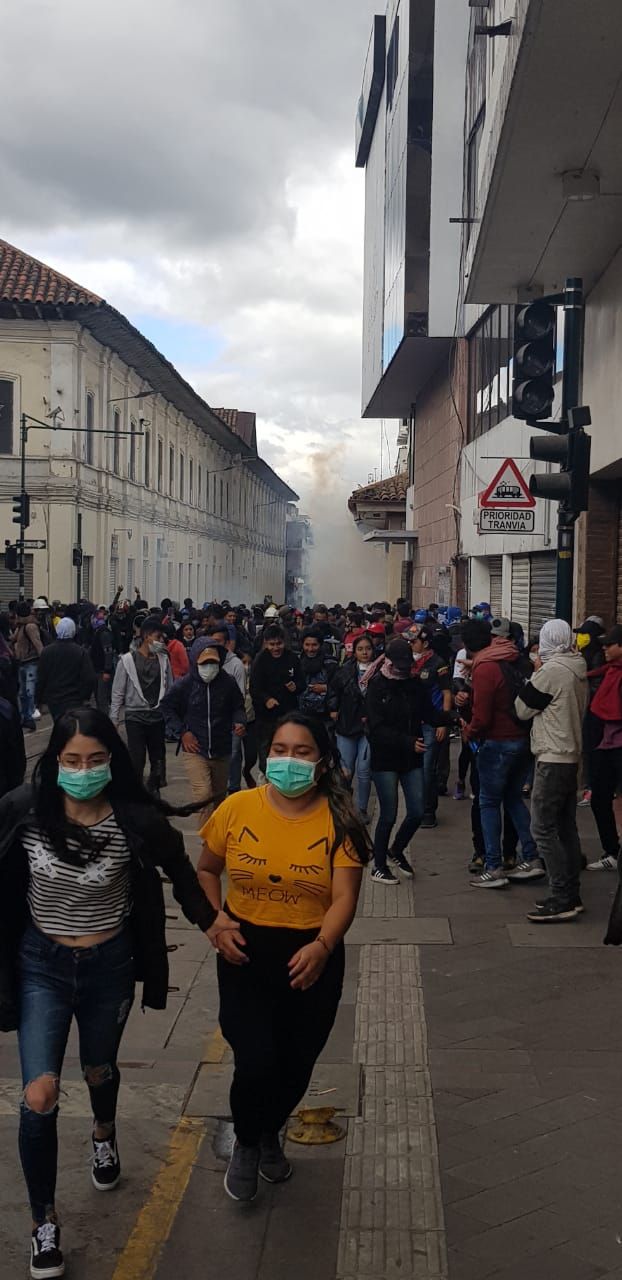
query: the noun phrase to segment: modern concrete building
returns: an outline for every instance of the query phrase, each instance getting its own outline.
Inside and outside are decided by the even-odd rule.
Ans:
[[[557,505],[538,500],[523,528],[499,532],[481,517],[481,496],[506,460],[511,458],[526,485],[532,473],[551,465],[529,461],[530,429],[510,412],[515,305],[561,289],[567,276],[583,277],[587,298],[582,401],[593,409],[591,510],[577,525],[575,611],[622,617],[622,414],[619,382],[622,352],[622,153],[618,144],[622,117],[622,10],[615,0],[589,5],[582,0],[422,0],[394,0],[374,25],[357,122],[357,164],[366,168],[366,216],[363,345],[363,412],[369,416],[392,413],[410,419],[412,488],[406,508],[407,526],[413,530],[413,600],[420,605],[443,595],[466,605],[483,598],[533,632],[555,609]],[[559,413],[564,314],[558,312],[556,401],[552,413]]]
[[[310,517],[301,513],[295,503],[290,503],[287,510],[286,531],[286,602],[295,608],[301,610],[312,604],[311,553],[314,544],[312,524]]]
[[[73,547],[82,546],[81,590],[91,600],[109,602],[120,585],[130,597],[136,586],[151,603],[163,598],[228,599],[249,604],[267,594],[284,597],[287,504],[298,497],[258,454],[254,414],[212,409],[129,321],[105,301],[7,243],[0,243],[0,539],[14,541],[17,530],[11,519],[11,498],[19,492],[20,415],[29,415],[25,486],[31,498],[31,523],[26,536],[46,544],[26,557],[26,591],[68,601],[76,598],[79,571],[72,564]],[[16,576],[0,566],[0,598],[4,604],[18,593]]]

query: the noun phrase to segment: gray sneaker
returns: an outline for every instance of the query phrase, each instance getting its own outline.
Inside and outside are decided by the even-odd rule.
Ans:
[[[261,1178],[270,1183],[280,1183],[289,1179],[292,1174],[292,1167],[283,1150],[278,1134],[273,1135],[266,1135],[261,1139],[259,1170]]]
[[[257,1192],[260,1155],[260,1148],[256,1146],[243,1146],[236,1141],[230,1161],[224,1179],[224,1186],[228,1195],[235,1201],[249,1203],[255,1199]]]
[[[514,868],[507,870],[506,874],[508,879],[513,882],[521,882],[533,879],[542,879],[546,874],[543,862],[538,857],[530,861],[524,860],[517,864]]]
[[[507,887],[511,881],[504,875],[502,868],[492,870],[486,870],[480,875],[470,881],[470,886],[490,889],[495,889]]]

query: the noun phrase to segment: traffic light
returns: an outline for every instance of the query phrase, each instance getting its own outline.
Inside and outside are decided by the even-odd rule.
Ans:
[[[549,418],[553,407],[556,355],[556,308],[542,299],[515,309],[514,326],[512,406],[513,417],[536,421]]]
[[[13,523],[18,524],[24,528],[28,528],[30,523],[30,496],[26,493],[20,493],[22,494],[13,496]]]
[[[83,553],[82,548],[78,546],[74,546],[72,554],[72,561],[73,567],[77,568],[81,568],[83,563]]]
[[[537,497],[564,503],[567,509],[576,514],[588,509],[591,439],[582,428],[575,428],[564,434],[535,436],[530,440],[530,455],[533,459],[558,463],[561,468],[559,473],[531,476],[529,483],[530,491]]]
[[[18,550],[16,546],[5,543],[4,564],[6,570],[13,572],[19,572],[18,554]]]

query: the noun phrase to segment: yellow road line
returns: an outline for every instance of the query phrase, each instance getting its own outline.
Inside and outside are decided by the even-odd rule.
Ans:
[[[170,1234],[185,1193],[207,1129],[203,1121],[182,1117],[172,1134],[167,1155],[159,1170],[115,1268],[112,1280],[153,1280],[161,1251]],[[206,1041],[203,1062],[221,1062],[226,1050],[226,1044],[218,1028]]]

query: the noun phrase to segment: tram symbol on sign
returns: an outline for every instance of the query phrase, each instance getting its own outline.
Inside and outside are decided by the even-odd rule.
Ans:
[[[506,458],[488,486],[479,496],[479,509],[488,509],[498,507],[506,509],[533,509],[536,504],[535,498],[530,491],[513,458]]]

